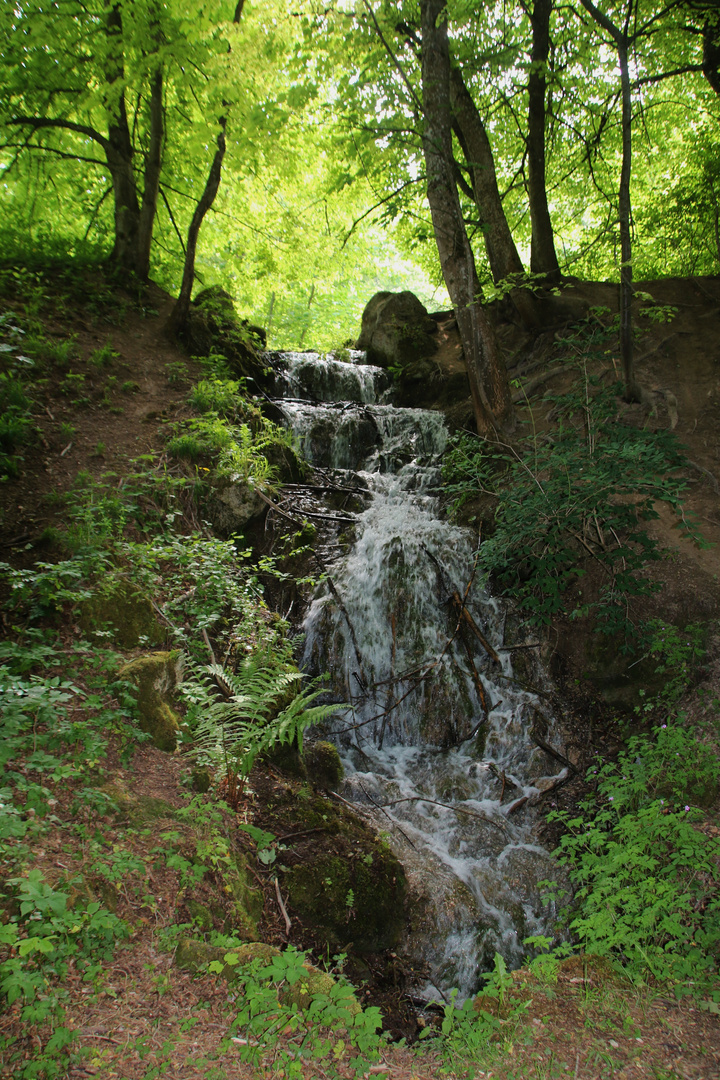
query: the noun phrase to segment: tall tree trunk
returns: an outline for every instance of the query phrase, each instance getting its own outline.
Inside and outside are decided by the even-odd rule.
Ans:
[[[456,133],[471,174],[474,199],[479,214],[492,275],[495,284],[508,278],[518,280],[524,273],[524,269],[507,222],[499,192],[493,154],[484,124],[459,69],[452,67],[450,75],[450,98]],[[510,293],[511,299],[525,327],[537,327],[540,323],[533,295],[521,288],[513,288]]]
[[[113,183],[114,203],[114,246],[110,258],[116,265],[131,272],[136,269],[137,240],[140,226],[140,212],[135,181],[132,144],[128,122],[124,88],[124,68],[122,34],[122,18],[119,4],[113,3],[107,11],[106,30],[108,41],[108,55],[106,71],[108,120],[107,160]]]
[[[149,147],[145,158],[143,196],[140,213],[137,246],[136,271],[141,280],[146,281],[149,273],[152,239],[159,192],[164,132],[163,101],[163,69],[158,65],[151,79],[151,93],[149,106],[150,120]]]
[[[528,194],[531,223],[531,272],[546,275],[550,281],[557,281],[561,276],[554,243],[554,235],[547,201],[546,174],[546,72],[550,46],[550,19],[554,0],[534,0],[532,12],[530,16],[532,31],[531,67],[528,82],[528,132],[527,141],[528,163]]]
[[[455,312],[467,367],[478,432],[487,435],[495,433],[511,419],[512,401],[506,370],[498,352],[494,332],[480,301],[480,288],[473,255],[464,225],[454,175],[451,131],[450,82],[450,60],[446,21],[438,22],[445,11],[445,0],[421,0],[422,30],[422,88],[424,116],[423,148],[427,175],[427,192],[442,271]]]
[[[632,156],[632,107],[628,55],[628,39],[624,37],[618,43],[618,52],[621,74],[622,112],[622,161],[619,191],[619,222],[621,242],[621,292],[620,315],[620,343],[625,385],[625,395],[628,401],[640,401],[640,393],[635,377],[634,366],[631,309],[633,290],[632,249],[632,213],[630,187]]]
[[[170,335],[174,337],[181,333],[185,326],[187,320],[195,274],[195,261],[198,237],[204,216],[213,204],[220,184],[222,165],[226,149],[226,140],[225,136],[226,120],[223,116],[220,120],[220,131],[217,138],[217,147],[202,196],[195,208],[188,232],[183,276],[179,295],[171,313],[167,328]]]

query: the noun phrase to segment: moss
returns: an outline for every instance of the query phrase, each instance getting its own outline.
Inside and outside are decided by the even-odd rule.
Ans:
[[[180,969],[195,973],[204,973],[211,961],[219,961],[224,965],[219,977],[231,982],[237,975],[240,968],[258,959],[267,965],[282,952],[277,947],[259,942],[252,942],[229,949],[219,946],[214,946],[192,939],[185,938],[180,940],[175,953],[175,963]],[[279,995],[279,1000],[286,1005],[293,1005],[300,1008],[307,1008],[315,995],[328,995],[336,981],[327,973],[310,964],[305,964],[307,976],[291,986],[284,986]],[[343,1005],[352,1015],[356,1015],[362,1010],[354,996]],[[225,958],[231,955],[238,960],[228,963]]]
[[[199,902],[191,898],[186,900],[186,906],[191,919],[202,931],[209,931],[213,929],[214,925],[214,920],[212,910]]]
[[[304,763],[308,778],[315,787],[330,790],[337,790],[344,776],[344,769],[337,748],[330,742],[321,740],[315,743],[307,749],[304,755]]]
[[[250,963],[258,958],[267,964],[275,957],[280,955],[280,949],[260,942],[251,942],[229,949],[186,938],[179,941],[174,958],[175,963],[180,969],[194,973],[204,973],[212,960],[224,962],[227,955],[232,954],[237,957],[237,963],[225,963],[220,977],[230,982],[236,975],[239,967]]]
[[[153,745],[162,750],[173,751],[176,747],[180,718],[171,705],[175,689],[181,679],[182,655],[180,649],[167,652],[157,652],[137,658],[124,666],[119,673],[121,678],[125,678],[135,683],[138,693],[137,707],[141,729],[151,735]]]
[[[237,853],[232,856],[232,865],[224,872],[224,890],[231,899],[230,911],[226,921],[225,930],[251,942],[257,937],[258,933],[257,921],[263,913],[263,897],[258,889],[250,885],[246,859],[242,854]]]
[[[191,774],[191,787],[193,791],[203,794],[209,791],[212,783],[212,778],[210,772],[207,768],[195,768]]]
[[[405,877],[401,866],[388,849],[376,842],[357,847],[350,857],[340,857],[329,854],[320,856],[311,863],[299,864],[284,874],[284,885],[292,907],[319,935],[332,948],[352,946],[355,953],[372,953],[393,948],[399,940],[404,928]]]
[[[140,828],[162,819],[172,819],[175,815],[175,807],[164,800],[155,797],[144,795],[137,796],[122,789],[115,784],[111,784],[101,789],[109,795],[116,806],[119,814],[131,827]]]
[[[161,644],[165,639],[165,632],[159,624],[150,600],[137,588],[124,582],[114,582],[99,590],[82,603],[78,621],[81,628],[87,633],[108,628],[112,633],[114,641],[123,649],[132,649],[143,643],[153,646]]]

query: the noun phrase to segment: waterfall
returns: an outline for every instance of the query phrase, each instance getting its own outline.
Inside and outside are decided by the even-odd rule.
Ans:
[[[397,408],[387,402],[387,373],[363,363],[363,354],[351,353],[346,362],[313,354],[267,354],[278,375],[279,404],[307,460],[338,488],[362,492],[362,506],[343,520],[353,522],[343,545],[325,542],[326,572],[306,615],[303,667],[312,674],[329,673],[332,692],[349,705],[332,724],[331,735],[343,758],[346,778],[342,795],[372,817],[405,868],[413,897],[412,923],[405,949],[424,973],[417,992],[429,998],[458,986],[461,999],[478,988],[480,972],[490,970],[496,950],[517,967],[524,955],[523,938],[547,931],[548,912],[538,882],[557,877],[557,866],[536,839],[537,798],[563,776],[555,759],[539,746],[531,734],[538,713],[543,714],[552,740],[552,720],[543,701],[516,682],[504,636],[506,610],[487,590],[473,532],[446,522],[440,508],[441,459],[449,437],[440,412]]]

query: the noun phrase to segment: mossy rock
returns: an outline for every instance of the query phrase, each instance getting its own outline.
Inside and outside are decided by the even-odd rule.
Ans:
[[[179,969],[194,973],[205,973],[210,962],[215,961],[224,962],[223,970],[219,973],[221,978],[232,981],[235,977],[239,968],[258,959],[269,965],[273,958],[280,955],[280,950],[274,946],[255,941],[231,948],[210,945],[204,942],[183,937],[179,942],[175,953],[174,962]],[[225,958],[229,953],[237,957],[237,963],[226,963]]]
[[[396,946],[404,930],[406,883],[402,866],[387,848],[379,843],[369,843],[361,846],[348,858],[328,854],[319,856],[311,863],[298,864],[285,873],[283,883],[292,909],[332,948],[345,948],[352,945],[352,951],[362,954],[379,952]]]
[[[261,942],[249,942],[230,949],[183,937],[178,944],[175,954],[175,965],[181,969],[193,973],[205,973],[210,962],[217,961],[224,965],[218,976],[230,983],[236,977],[239,969],[255,960],[259,960],[266,965],[281,954],[281,949]],[[278,996],[283,1004],[305,1009],[316,995],[328,995],[335,984],[333,977],[311,964],[304,964],[307,977],[290,986],[285,986]],[[343,1005],[351,1015],[357,1015],[362,1009],[353,995]],[[237,957],[228,963],[227,956]]]
[[[78,625],[87,633],[109,629],[112,633],[114,641],[123,649],[130,650],[142,644],[156,646],[164,642],[166,634],[158,621],[150,599],[136,587],[124,581],[115,581],[106,586],[102,586],[89,598],[81,603]]]
[[[202,356],[208,356],[214,353],[222,355],[235,376],[250,378],[261,385],[269,384],[269,377],[258,352],[265,347],[265,331],[238,317],[232,296],[217,285],[198,293],[191,305],[184,333],[187,345],[192,353]]]
[[[125,665],[119,672],[120,677],[127,679],[136,685],[138,693],[137,706],[141,730],[151,735],[153,744],[159,749],[170,752],[176,749],[180,718],[172,706],[174,692],[182,677],[182,652],[177,650],[152,653],[138,658]]]
[[[305,768],[308,778],[315,787],[326,790],[337,790],[344,776],[344,769],[337,748],[328,741],[320,740],[307,748],[303,756]]]
[[[202,794],[207,793],[210,789],[212,785],[212,777],[209,768],[201,767],[192,770],[190,781],[190,785],[193,791]]]
[[[196,900],[189,898],[185,902],[190,917],[199,928],[204,931],[211,931],[214,927],[214,918],[211,909]]]
[[[135,795],[124,790],[115,784],[109,784],[103,789],[112,799],[117,809],[119,816],[133,828],[145,827],[159,820],[166,819],[175,819],[176,808],[169,802],[152,796],[142,795]]]
[[[224,890],[231,900],[230,911],[225,924],[226,931],[249,941],[256,940],[258,933],[257,923],[262,914],[263,906],[263,897],[260,890],[250,885],[246,859],[242,854],[237,853],[232,856],[232,865],[224,871]]]

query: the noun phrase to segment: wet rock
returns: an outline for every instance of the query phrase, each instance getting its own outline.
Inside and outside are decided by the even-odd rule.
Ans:
[[[119,676],[135,683],[138,693],[137,705],[141,729],[151,735],[154,747],[170,752],[176,749],[180,719],[172,704],[175,690],[182,677],[182,652],[177,650],[152,653],[127,663],[120,671]]]

